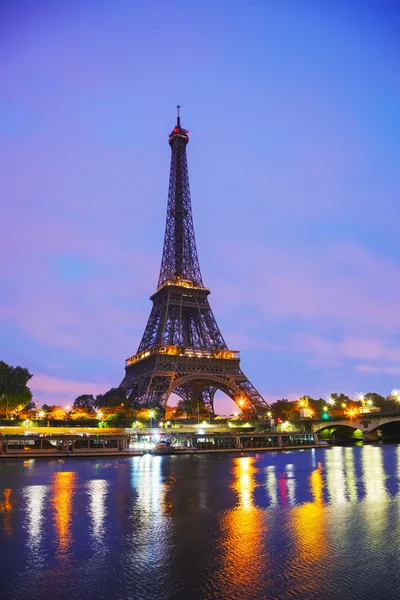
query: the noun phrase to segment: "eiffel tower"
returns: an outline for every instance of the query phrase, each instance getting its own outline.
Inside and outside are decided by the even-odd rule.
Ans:
[[[153,307],[136,354],[126,360],[126,374],[121,384],[126,390],[128,400],[132,406],[152,407],[157,406],[165,407],[171,394],[175,393],[183,399],[202,400],[214,416],[214,394],[219,389],[226,393],[246,413],[264,413],[269,407],[265,401],[241,370],[239,352],[228,348],[220,331],[208,301],[210,291],[204,286],[197,255],[191,205],[186,149],[189,139],[187,131],[180,126],[180,107],[178,106],[177,123],[168,138],[172,153],[170,172],[167,214],[163,253],[157,290],[151,297]]]

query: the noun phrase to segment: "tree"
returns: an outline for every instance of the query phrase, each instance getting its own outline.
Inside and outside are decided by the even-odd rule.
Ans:
[[[332,392],[331,397],[335,402],[338,408],[340,406],[344,403],[346,404],[352,401],[350,397],[343,393],[333,393]]]
[[[291,416],[297,412],[297,402],[290,401],[285,398],[280,399],[273,403],[271,407],[274,419],[278,419],[278,418],[286,420],[290,420]]]
[[[46,415],[48,419],[53,420],[65,420],[67,415],[63,408],[55,405],[50,407],[51,411]]]
[[[176,417],[182,416],[186,416],[186,418],[200,418],[204,419],[208,417],[209,413],[207,408],[203,399],[190,398],[188,399],[183,399],[178,402],[175,413]]]
[[[25,406],[32,398],[32,394],[26,383],[33,377],[26,368],[18,366],[14,367],[7,365],[4,361],[0,361],[0,408],[5,409],[6,417],[8,420],[9,410],[14,409],[20,405]]]
[[[83,394],[85,395],[81,395],[75,399],[73,405],[73,409],[83,409],[87,412],[94,412],[95,408],[95,404],[96,400],[92,394]]]
[[[126,393],[125,388],[121,387],[116,388],[112,388],[104,394],[97,395],[95,403],[96,408],[102,408],[114,406],[124,406],[126,402]]]
[[[387,400],[386,398],[379,394],[374,392],[369,392],[364,395],[364,397],[367,401],[371,401],[372,405],[379,408],[383,410],[388,410],[393,409],[393,402]]]
[[[95,416],[94,411],[81,407],[74,408],[76,407],[74,407],[69,415],[69,417],[73,420],[80,420],[93,419]]]

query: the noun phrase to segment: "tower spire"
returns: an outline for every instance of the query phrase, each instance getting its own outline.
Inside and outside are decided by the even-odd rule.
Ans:
[[[181,106],[179,105],[177,105],[177,127],[180,128],[180,110]]]
[[[169,144],[171,148],[171,161],[165,234],[163,252],[159,278],[158,287],[168,283],[186,282],[193,287],[204,288],[197,253],[193,223],[186,149],[189,140],[188,131],[180,126],[180,106],[178,105],[177,124],[169,136]]]

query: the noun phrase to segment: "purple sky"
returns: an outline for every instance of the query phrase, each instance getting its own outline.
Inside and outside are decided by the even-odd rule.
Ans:
[[[0,4],[0,135],[1,175],[0,358],[11,364],[27,366],[35,375],[31,383],[35,401],[66,404],[82,393],[100,393],[122,382],[125,358],[135,353],[147,320],[159,273],[166,212],[170,153],[167,137],[175,122],[175,104],[182,104],[182,125],[190,131],[188,155],[197,246],[204,282],[211,290],[210,302],[228,346],[241,351],[243,370],[268,400],[305,394],[320,397],[335,391],[350,393],[376,391],[386,394],[400,385],[399,123],[400,103],[400,9],[397,2],[275,1],[150,1],[112,0],[40,1],[4,0]],[[216,405],[217,413],[231,412],[232,405],[222,395]]]

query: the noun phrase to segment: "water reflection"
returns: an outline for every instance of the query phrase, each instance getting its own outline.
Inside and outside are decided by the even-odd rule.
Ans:
[[[92,524],[91,530],[96,546],[102,542],[104,537],[105,531],[106,503],[105,505],[109,483],[105,480],[100,480],[96,479],[88,482],[87,486],[89,498],[89,512]]]
[[[38,461],[29,468],[9,464],[2,466],[0,498],[0,534],[2,559],[0,563],[0,598],[39,598],[52,600],[57,586],[63,598],[74,600],[82,596],[120,598],[171,598],[251,600],[274,598],[313,600],[323,598],[345,598],[394,597],[385,573],[394,571],[398,547],[400,504],[400,446],[330,447],[313,451],[236,456],[228,455],[203,455],[184,457],[157,457],[147,456],[116,460],[100,472],[89,460],[70,462],[75,473],[53,471],[66,468],[66,463]],[[68,556],[72,561],[53,560]],[[41,553],[41,562],[33,559]]]
[[[254,457],[242,457],[237,459],[233,473],[235,478],[232,487],[237,493],[239,501],[239,506],[246,511],[250,510],[254,506],[253,495],[253,490],[256,488],[255,475],[256,470],[254,466],[255,461]]]
[[[347,491],[348,497],[351,502],[355,502],[358,498],[357,487],[357,477],[355,468],[354,453],[353,449],[350,447],[346,447],[344,450],[344,465],[346,480]]]
[[[75,491],[75,487],[76,473],[72,472],[57,472],[53,474],[53,479],[51,503],[54,510],[54,522],[57,536],[58,554],[58,558],[65,558],[69,551],[72,542],[71,525],[72,502]]]
[[[287,464],[285,470],[287,481],[287,494],[288,500],[290,505],[294,505],[296,501],[296,495],[295,497],[296,489],[296,478],[293,464]]]
[[[266,491],[269,504],[271,508],[278,506],[278,493],[277,478],[275,470],[275,465],[268,465],[266,468]]]
[[[297,507],[293,512],[293,525],[296,542],[296,552],[300,557],[301,561],[305,560],[306,562],[313,561],[326,551],[325,534],[326,521],[325,516],[323,491],[324,487],[323,472],[323,467],[322,463],[318,463],[317,469],[313,470],[309,478],[309,484],[313,502],[307,502]]]
[[[3,516],[3,529],[7,535],[12,535],[13,532],[12,519],[13,504],[12,491],[9,487],[3,490],[3,497],[0,501],[0,512]]]
[[[232,473],[233,477],[232,488],[236,491],[237,503],[235,508],[225,513],[221,521],[221,549],[222,555],[221,566],[216,571],[213,577],[213,585],[223,590],[226,598],[236,598],[238,589],[240,589],[240,597],[244,599],[254,598],[260,589],[261,583],[268,572],[268,563],[266,556],[268,549],[264,542],[266,533],[266,523],[263,510],[257,507],[254,501],[254,491],[258,484],[255,478],[257,471],[255,457],[242,457],[234,459]]]
[[[363,480],[366,493],[366,500],[374,502],[380,501],[386,498],[387,494],[385,486],[385,480],[386,478],[383,466],[382,447],[380,446],[368,446],[363,447],[362,458]]]
[[[330,502],[334,504],[341,504],[346,503],[347,500],[345,475],[344,464],[344,447],[334,447],[329,451],[327,452],[326,469],[327,488]]]
[[[160,564],[167,565],[170,548],[169,543],[171,531],[168,527],[168,521],[165,516],[169,509],[166,497],[168,486],[163,480],[162,473],[162,463],[163,457],[146,454],[138,459],[132,461],[132,485],[138,494],[133,505],[131,515],[135,525],[132,534],[132,560],[147,569],[158,568]]]
[[[327,528],[327,513],[324,504],[324,487],[323,466],[319,461],[316,468],[312,471],[309,477],[309,485],[313,500],[296,507],[291,513],[290,525],[292,530],[293,540],[292,560],[290,566],[290,575],[296,578],[297,590],[301,597],[312,597],[311,591],[319,586],[316,573],[325,578],[330,567],[328,558],[329,554],[329,544]]]
[[[28,541],[27,539],[28,548],[36,553],[38,552],[42,544],[44,519],[43,512],[45,504],[45,499],[48,491],[48,487],[44,485],[26,486],[23,494],[26,502],[25,509],[26,515],[25,524],[28,534]]]
[[[154,524],[154,519],[159,520],[162,513],[167,507],[165,500],[167,488],[166,484],[162,480],[162,473],[161,471],[162,457],[146,454],[138,460],[132,461],[132,485],[137,489],[138,495],[138,507],[142,514],[142,519],[147,522]]]

